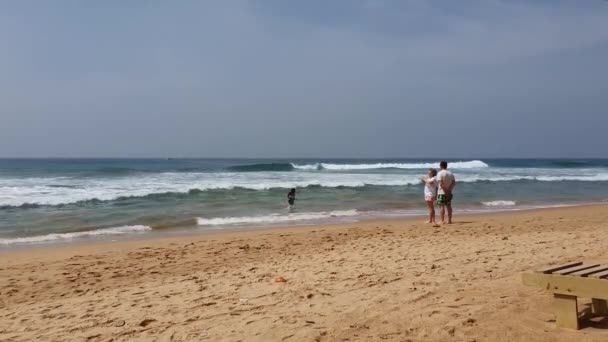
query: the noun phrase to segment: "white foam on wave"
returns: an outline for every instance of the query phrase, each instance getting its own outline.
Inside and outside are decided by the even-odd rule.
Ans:
[[[583,181],[587,182],[602,181],[608,181],[608,173],[603,173],[605,174],[600,174],[584,176],[539,176],[533,177],[530,179],[541,181],[551,182],[556,181]]]
[[[466,176],[458,181],[465,182],[488,181],[494,182],[525,180],[547,182],[574,181],[587,182],[608,181],[608,173],[598,173],[600,174],[588,175],[558,175],[554,176],[532,175],[514,175],[492,176]]]
[[[302,165],[291,163],[291,166],[295,169],[302,170],[306,170],[308,171],[313,170],[317,170],[323,167],[321,163],[309,164],[304,164]]]
[[[337,217],[350,217],[359,215],[359,211],[352,209],[354,210],[348,210],[325,212],[310,212],[298,213],[282,214],[276,213],[263,216],[234,217],[212,218],[197,218],[197,224],[201,226],[216,226],[242,224],[255,224],[280,223],[296,221],[319,220]]]
[[[0,178],[0,206],[18,207],[25,204],[48,205],[60,205],[96,199],[107,202],[122,197],[138,197],[166,193],[186,193],[194,189],[202,191],[217,190],[230,190],[238,188],[262,191],[272,189],[304,188],[314,186],[329,188],[345,187],[354,188],[366,186],[416,186],[420,184],[419,176],[424,172],[414,170],[407,173],[388,172],[378,173],[319,172],[247,172],[191,173],[171,172],[111,178],[56,178],[48,177],[26,178]],[[608,181],[608,170],[604,169],[521,169],[499,168],[480,168],[474,169],[455,171],[458,184],[482,181],[497,182],[525,180],[549,182],[568,181],[581,181],[585,182]]]
[[[127,226],[107,228],[86,231],[67,233],[57,233],[42,235],[28,237],[10,238],[0,239],[0,245],[24,244],[33,243],[41,243],[54,241],[69,240],[86,237],[109,235],[116,235],[149,231],[153,229],[147,226],[139,225],[134,225],[132,226]]]
[[[361,187],[367,185],[391,185],[396,186],[420,183],[416,176],[388,175],[377,174],[370,175],[317,174],[286,172],[253,172],[249,173],[167,173],[134,177],[95,180],[87,179],[76,179],[69,182],[79,187],[51,187],[46,184],[55,184],[56,181],[43,178],[23,179],[0,179],[0,207],[5,206],[18,207],[26,204],[47,205],[61,205],[96,199],[103,201],[115,200],[121,197],[141,197],[155,194],[170,193],[187,193],[191,190],[207,191],[212,190],[230,190],[238,188],[258,191],[281,188],[286,189],[294,187],[301,188],[316,186],[333,188],[338,187]]]
[[[482,205],[487,206],[495,207],[500,206],[515,206],[516,204],[516,202],[515,201],[505,200],[497,200],[495,201],[481,202]]]
[[[383,163],[361,164],[344,164],[326,163],[304,164],[305,165],[291,164],[295,169],[304,170],[316,170],[320,168],[328,170],[344,171],[345,170],[362,170],[385,169],[419,169],[438,168],[439,162],[433,163]],[[490,166],[481,160],[473,160],[471,161],[466,161],[450,162],[449,165],[450,169],[461,169],[486,168]]]

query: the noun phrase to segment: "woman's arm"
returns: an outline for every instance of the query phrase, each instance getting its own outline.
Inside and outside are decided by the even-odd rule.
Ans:
[[[435,181],[435,177],[429,178],[428,177],[426,178],[421,176],[420,179],[423,183],[429,184],[433,184]]]

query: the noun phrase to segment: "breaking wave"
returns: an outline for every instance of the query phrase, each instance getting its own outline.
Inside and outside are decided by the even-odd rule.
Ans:
[[[264,163],[260,164],[240,165],[228,167],[227,170],[233,172],[250,172],[271,171],[290,171],[294,170],[294,165],[287,163],[269,163],[265,164]]]
[[[290,163],[264,163],[230,166],[225,170],[233,172],[260,172],[265,171],[269,172],[276,171],[317,171],[326,170],[330,171],[367,170],[390,169],[427,169],[433,167],[437,169],[439,162],[429,163],[387,163],[383,162],[377,163],[346,164],[338,163],[325,163],[319,162],[317,163],[304,164]],[[450,162],[448,166],[452,169],[463,169],[486,168],[490,166],[481,160],[473,160],[471,161],[466,161]]]
[[[338,171],[355,170],[393,169],[420,169],[437,168],[440,162],[435,162],[433,163],[382,163],[360,164],[348,164],[326,163],[304,164],[305,165],[291,164],[294,168],[300,170],[334,170]],[[449,162],[449,169],[462,169],[485,168],[490,166],[481,160],[473,160],[471,161],[467,161]]]
[[[482,205],[487,206],[493,207],[504,206],[515,206],[516,204],[516,202],[515,201],[503,200],[497,200],[495,201],[481,202]]]
[[[26,237],[5,238],[0,240],[0,245],[25,244],[50,242],[53,241],[70,240],[78,238],[108,235],[117,235],[149,231],[153,229],[147,226],[139,225],[135,225],[133,226],[127,226],[107,228],[85,231],[66,233],[56,233]]]
[[[309,212],[301,213],[279,214],[278,213],[262,216],[229,217],[217,218],[197,218],[197,224],[201,226],[219,226],[224,225],[247,224],[283,223],[296,221],[319,220],[338,217],[349,217],[358,215],[359,211],[352,209],[354,210],[346,210],[326,212]]]
[[[84,179],[72,181],[71,187],[57,187],[57,180],[41,178],[29,179],[8,179],[0,180],[0,210],[33,209],[43,206],[83,205],[96,205],[102,202],[143,198],[152,200],[169,196],[181,197],[198,195],[202,192],[215,191],[263,191],[288,189],[294,187],[299,189],[312,188],[358,188],[378,186],[396,187],[401,186],[417,186],[421,183],[416,174],[355,174],[333,173],[260,173],[164,173],[145,176],[95,180]],[[457,182],[462,183],[473,183],[478,182],[491,183],[528,181],[547,182],[573,181],[580,182],[608,182],[608,172],[592,172],[585,174],[548,174],[544,172],[534,175],[523,175],[519,173],[499,174],[492,172],[475,172],[467,174],[463,173],[457,174]]]

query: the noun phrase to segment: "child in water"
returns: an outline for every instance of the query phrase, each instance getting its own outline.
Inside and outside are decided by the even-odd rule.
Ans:
[[[435,169],[431,168],[428,172],[428,177],[420,177],[420,180],[425,184],[424,191],[424,196],[429,212],[429,219],[426,223],[436,224],[435,217],[434,202],[437,197],[437,185],[438,185],[436,180],[437,172]]]
[[[295,203],[295,195],[296,191],[295,188],[292,188],[287,195],[288,202],[289,206],[289,208],[293,208],[293,207]]]

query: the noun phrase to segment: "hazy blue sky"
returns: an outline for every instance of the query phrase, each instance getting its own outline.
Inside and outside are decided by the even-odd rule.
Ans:
[[[110,156],[339,157],[488,157],[517,156],[608,157],[608,1],[598,0],[509,0],[446,1],[418,0],[384,0],[137,1],[15,1],[0,1],[0,156]]]

